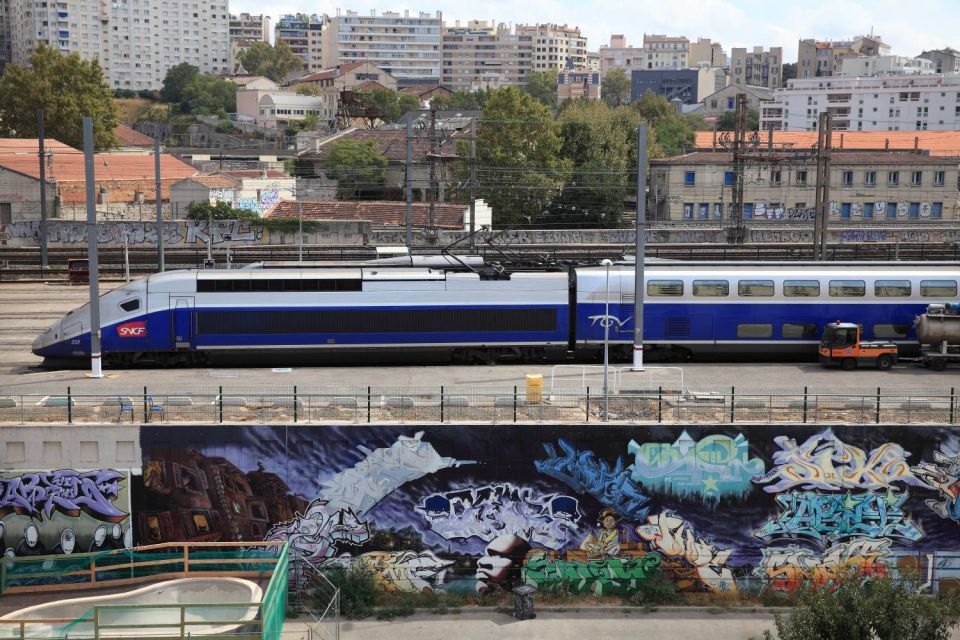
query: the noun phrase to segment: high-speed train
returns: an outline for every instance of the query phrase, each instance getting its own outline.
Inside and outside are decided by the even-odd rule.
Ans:
[[[473,272],[447,269],[381,267],[170,271],[133,281],[100,297],[102,351],[108,363],[205,363],[216,352],[253,355],[266,352],[327,353],[333,350],[449,349],[459,357],[485,360],[507,356],[533,360],[553,352],[594,355],[603,345],[605,305],[609,301],[611,350],[628,355],[634,331],[634,265],[626,263],[561,271],[517,272],[490,279]],[[645,269],[644,340],[650,360],[664,353],[686,357],[703,353],[815,352],[824,324],[839,320],[862,324],[866,336],[915,344],[912,322],[932,302],[957,302],[960,267],[954,264],[800,263],[662,263],[651,263]],[[87,358],[90,351],[90,314],[87,306],[73,310],[42,333],[33,343],[33,353],[53,360]]]

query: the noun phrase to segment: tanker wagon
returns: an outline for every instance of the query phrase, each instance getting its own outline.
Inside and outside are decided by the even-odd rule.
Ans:
[[[925,313],[916,317],[914,321],[914,328],[921,347],[919,360],[922,365],[938,371],[943,370],[950,364],[960,364],[960,303],[929,304]]]

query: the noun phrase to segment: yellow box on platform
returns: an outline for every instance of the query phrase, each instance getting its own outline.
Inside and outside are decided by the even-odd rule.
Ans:
[[[543,376],[540,374],[526,374],[526,404],[538,404],[542,402],[543,384]]]

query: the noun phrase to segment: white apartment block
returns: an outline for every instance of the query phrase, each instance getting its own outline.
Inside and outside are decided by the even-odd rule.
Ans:
[[[609,46],[602,45],[599,52],[601,77],[605,76],[612,68],[622,68],[629,78],[634,69],[646,69],[646,56],[643,48],[628,46],[626,38],[623,34],[616,34],[611,36]]]
[[[12,58],[10,19],[10,0],[0,0],[0,75],[2,75],[5,66]]]
[[[269,42],[270,26],[270,16],[264,15],[252,15],[248,13],[242,13],[238,15],[231,15],[229,25],[229,35],[231,40],[237,40],[239,39]]]
[[[575,69],[586,68],[588,55],[587,48],[587,37],[581,34],[579,27],[570,27],[566,25],[548,24],[538,25],[518,25],[516,29],[518,34],[532,37],[533,55],[533,71],[540,71],[555,70],[559,72],[565,69],[569,59]]]
[[[644,34],[643,41],[643,47],[646,56],[645,69],[661,69],[672,70],[689,68],[689,52],[690,44],[688,38],[653,34]]]
[[[764,105],[761,111],[761,130],[817,131],[819,114],[824,111],[833,114],[833,129],[841,131],[946,131],[960,130],[960,75],[933,74],[915,76],[893,75],[870,77],[830,77],[790,80],[785,88],[776,90],[772,101]]]
[[[730,75],[732,84],[737,84],[764,87],[770,89],[775,89],[781,87],[781,73],[783,62],[783,52],[781,47],[773,47],[765,51],[763,47],[753,47],[752,52],[744,48],[733,47],[731,51]]]
[[[66,54],[76,53],[85,59],[99,59],[107,82],[113,88],[136,90],[158,90],[169,68],[184,62],[198,67],[202,73],[220,75],[230,72],[229,18],[227,1],[160,3],[143,0],[87,0],[51,2],[36,2],[29,0],[9,0],[13,61],[26,65],[39,44],[44,43]]]
[[[905,75],[915,75],[934,74],[935,70],[933,61],[923,58],[915,58],[900,56],[888,55],[884,56],[868,56],[846,57],[841,62],[841,76]]]
[[[326,24],[324,16],[298,14],[282,16],[275,27],[275,41],[283,41],[290,47],[291,51],[303,59],[303,69],[314,73],[324,68],[322,46]]]
[[[356,62],[370,62],[395,77],[401,85],[418,84],[438,84],[441,78],[441,44],[443,24],[441,12],[411,14],[408,10],[403,13],[385,12],[379,15],[372,11],[370,15],[363,15],[353,11],[342,13],[338,11],[337,15],[329,18],[329,23],[324,31],[323,46],[323,67],[328,68]]]
[[[441,84],[455,91],[474,91],[480,89],[493,89],[503,86],[525,84],[532,67],[533,36],[517,34],[502,22],[495,26],[486,22],[471,21],[462,27],[458,21],[454,26],[445,28],[442,38],[442,61]]]

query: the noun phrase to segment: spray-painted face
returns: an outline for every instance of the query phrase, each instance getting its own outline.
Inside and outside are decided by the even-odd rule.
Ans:
[[[24,531],[24,538],[28,546],[32,548],[36,546],[39,540],[39,531],[37,526],[33,522],[27,524]]]
[[[63,554],[72,554],[75,548],[76,540],[74,531],[70,528],[63,530],[60,537],[60,547]]]
[[[94,536],[94,545],[98,547],[103,545],[106,539],[107,535],[107,529],[105,525],[100,525],[96,530]]]

